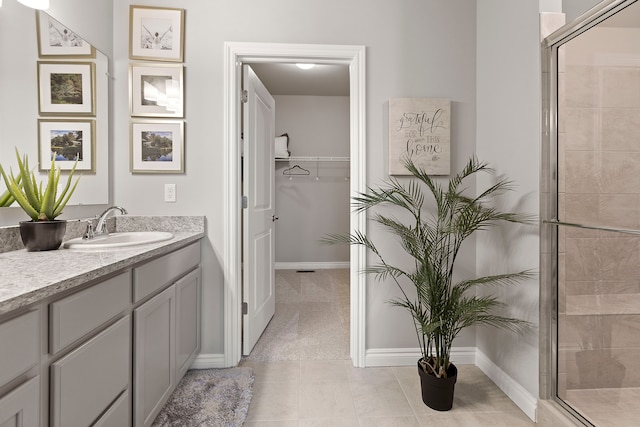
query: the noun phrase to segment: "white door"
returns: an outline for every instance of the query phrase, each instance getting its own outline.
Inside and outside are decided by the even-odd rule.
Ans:
[[[243,86],[247,96],[243,106],[243,194],[246,198],[246,207],[243,212],[243,300],[246,304],[246,313],[243,317],[243,354],[248,356],[275,312],[275,288],[274,257],[275,250],[274,233],[275,170],[274,149],[275,125],[275,101],[250,67],[243,65]]]

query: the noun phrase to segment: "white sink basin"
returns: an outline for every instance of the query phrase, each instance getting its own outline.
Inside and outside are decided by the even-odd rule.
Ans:
[[[147,232],[125,232],[113,233],[103,236],[98,236],[92,239],[86,239],[80,238],[72,239],[64,243],[64,247],[70,249],[87,249],[98,250],[132,246],[158,242],[168,240],[173,238],[173,234],[168,232],[152,231]]]

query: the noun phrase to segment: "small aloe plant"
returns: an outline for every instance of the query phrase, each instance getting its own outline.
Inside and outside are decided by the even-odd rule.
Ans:
[[[79,177],[75,181],[72,186],[73,176],[77,165],[77,161],[71,169],[65,186],[58,195],[58,185],[61,174],[60,167],[56,169],[54,153],[45,188],[42,182],[38,184],[34,173],[30,170],[27,155],[21,156],[16,148],[19,172],[16,177],[10,168],[8,174],[0,164],[0,172],[6,185],[9,196],[16,201],[33,221],[51,221],[61,214],[63,210],[77,186]]]
[[[15,200],[10,191],[7,188],[0,196],[0,207],[8,207],[12,205]],[[20,187],[21,188],[22,187],[21,180],[22,179],[21,175],[18,175],[17,180],[16,178],[17,183]]]

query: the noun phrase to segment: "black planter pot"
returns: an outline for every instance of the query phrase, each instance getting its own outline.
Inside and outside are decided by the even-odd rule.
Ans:
[[[422,399],[425,404],[432,409],[440,411],[447,411],[452,408],[454,396],[454,389],[457,378],[457,369],[454,364],[450,364],[447,374],[448,378],[438,378],[433,375],[429,374],[422,369],[420,365],[420,361],[418,361],[418,370],[421,382]]]
[[[62,220],[55,220],[51,221],[23,221],[19,223],[21,237],[23,244],[28,251],[45,251],[58,249],[62,242],[66,229],[66,221]]]

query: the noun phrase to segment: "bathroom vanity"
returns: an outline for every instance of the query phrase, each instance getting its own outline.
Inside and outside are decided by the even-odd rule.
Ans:
[[[17,251],[0,254],[0,425],[45,426],[59,427],[78,426],[150,426],[200,350],[200,301],[201,297],[200,240],[204,234],[198,230],[174,232],[173,239],[157,243],[103,251],[78,251],[65,249],[40,253]]]

